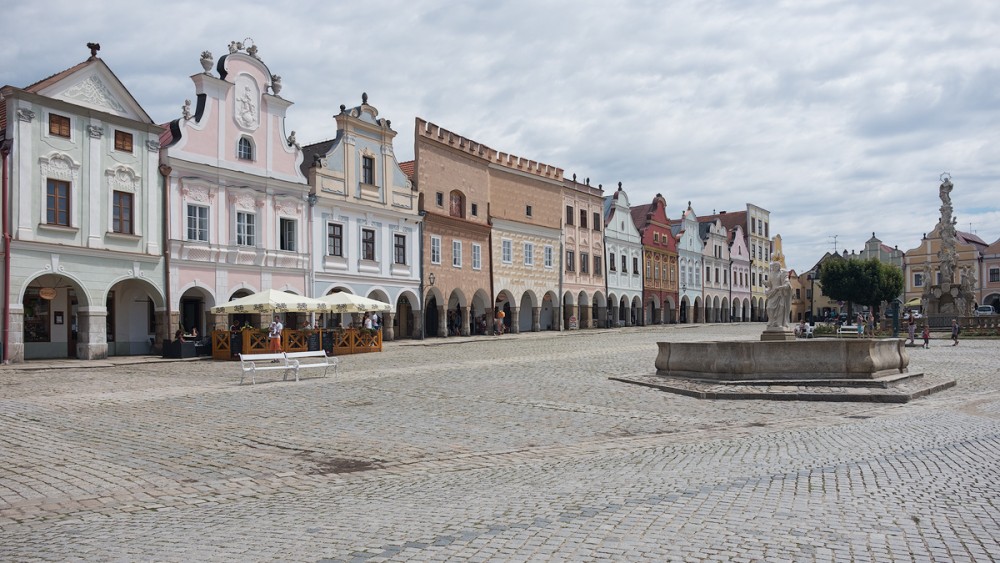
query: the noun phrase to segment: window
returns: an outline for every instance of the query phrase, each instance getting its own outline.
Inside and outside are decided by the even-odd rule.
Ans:
[[[253,160],[253,147],[249,138],[245,137],[241,137],[238,143],[237,154],[238,159],[243,160]]]
[[[453,240],[452,249],[452,263],[454,267],[461,268],[462,264],[462,242],[457,240]]]
[[[580,213],[580,225],[578,225],[582,228],[587,228],[587,211],[581,208]]]
[[[133,151],[133,134],[117,130],[115,132],[114,147],[116,151],[131,152]]]
[[[341,224],[333,223],[328,223],[327,230],[327,255],[332,256],[343,257],[343,227]]]
[[[112,230],[116,233],[133,234],[133,194],[119,191],[113,191]]]
[[[590,258],[588,253],[580,252],[580,272],[584,274],[588,274],[590,265],[589,262]]]
[[[443,193],[441,192],[436,192],[435,197],[435,202],[438,207],[443,207]]]
[[[530,205],[526,205],[525,212],[527,217],[531,217],[532,215],[532,206]]]
[[[523,244],[524,258],[524,265],[529,266],[533,266],[534,262],[533,251],[534,247],[533,243],[527,242]]]
[[[811,299],[812,297],[812,290],[810,289],[806,289],[805,293],[806,297],[806,299]]]
[[[461,192],[457,191],[452,191],[450,194],[450,210],[449,214],[453,217],[464,218],[464,198]]]
[[[575,258],[574,251],[570,250],[566,250],[566,271],[570,272],[575,271]]]
[[[913,283],[914,287],[922,287],[924,284],[924,275],[921,273],[914,273],[913,279]]]
[[[69,205],[70,201],[69,196],[69,190],[70,186],[68,182],[57,180],[47,179],[47,223],[55,225],[69,226]]]
[[[241,211],[237,213],[237,223],[236,227],[237,233],[237,245],[246,246],[255,246],[255,214]]]
[[[478,216],[478,206],[476,203],[472,203],[471,206],[471,215],[474,216]]]
[[[369,156],[362,156],[362,183],[370,185],[374,185],[375,181],[374,164],[374,158]]]
[[[192,241],[199,241],[208,242],[208,218],[209,208],[204,206],[192,205],[187,205],[187,240]]]
[[[655,233],[654,231],[653,237],[653,241],[655,242],[659,242],[659,233]]]
[[[652,277],[653,270],[652,265],[651,259],[647,258],[645,273],[646,271],[646,278],[649,279]]]
[[[991,268],[989,271],[989,282],[995,283],[1000,281],[1000,268]]]
[[[296,251],[296,227],[297,223],[295,220],[286,218],[279,218],[279,249],[286,251]]]
[[[594,212],[593,215],[593,229],[596,231],[600,231],[600,223],[601,225],[600,219],[600,215],[598,212]]]
[[[616,259],[615,253],[610,253],[609,264],[610,271],[615,272],[617,267],[616,263]]]
[[[658,264],[655,265],[654,278],[658,282],[661,278],[661,266]]]
[[[706,283],[710,283],[712,278],[711,275],[711,271],[710,266],[706,265],[705,268],[705,279]]]
[[[501,256],[502,262],[508,264],[512,263],[512,241],[505,238],[502,242],[502,249]]]
[[[719,268],[715,268],[715,282],[718,283],[720,282],[720,272]]]
[[[755,260],[756,258],[756,245],[750,245],[751,252],[751,256],[752,260]]]
[[[754,286],[756,285],[756,272],[751,272],[751,285]]]
[[[440,237],[436,236],[431,236],[431,264],[441,264],[441,241]]]
[[[55,114],[49,114],[49,134],[55,136],[70,138],[71,134],[70,129],[70,119],[67,117]]]
[[[628,271],[627,256],[623,254],[621,256],[621,273],[628,273]]]
[[[549,245],[544,247],[544,268],[553,268],[553,257],[554,259],[553,247]]]
[[[472,244],[472,268],[475,270],[481,270],[482,266],[481,254],[481,245],[477,244]]]
[[[764,235],[765,237],[769,237],[769,226],[768,222],[764,222]]]
[[[406,264],[406,236],[401,234],[394,234],[394,263],[404,265]]]
[[[800,299],[800,290],[801,289],[797,288],[795,290],[795,299]]]
[[[566,225],[570,226],[574,225],[574,208],[571,206],[566,206]]]
[[[372,229],[362,229],[362,241],[361,239],[362,260],[368,260],[372,261],[376,260],[375,247],[375,231]]]
[[[640,274],[639,259],[638,257],[633,257],[632,261],[633,273],[634,275],[638,275]]]
[[[603,272],[601,260],[601,256],[595,254],[594,259],[594,275],[600,277],[603,275]]]

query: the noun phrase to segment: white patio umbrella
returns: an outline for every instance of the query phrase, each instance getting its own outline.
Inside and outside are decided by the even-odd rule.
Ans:
[[[273,289],[269,289],[216,306],[211,309],[213,314],[264,313],[289,312],[328,312],[330,308],[328,304],[319,300]]]
[[[375,311],[382,312],[389,312],[393,309],[390,304],[383,302],[343,292],[334,293],[318,298],[319,301],[323,302],[329,306],[329,312],[334,313],[346,313],[369,312]]]

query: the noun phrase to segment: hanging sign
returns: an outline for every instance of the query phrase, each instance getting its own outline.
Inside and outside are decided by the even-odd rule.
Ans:
[[[57,293],[55,288],[48,287],[44,287],[39,290],[39,297],[46,300],[51,300],[56,297]]]

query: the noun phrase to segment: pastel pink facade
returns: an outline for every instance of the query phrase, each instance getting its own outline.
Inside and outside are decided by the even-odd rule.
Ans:
[[[210,307],[250,293],[272,288],[307,296],[309,292],[309,188],[300,168],[304,154],[292,134],[286,134],[284,121],[291,102],[280,97],[280,77],[273,75],[257,55],[257,46],[234,43],[216,64],[210,52],[203,52],[201,62],[205,72],[193,75],[195,104],[185,101],[180,118],[171,122],[162,138],[161,167],[167,190],[168,299],[171,325],[190,330],[197,327],[202,334],[230,323],[230,318],[210,315]],[[249,316],[237,320],[257,324],[264,320]]]

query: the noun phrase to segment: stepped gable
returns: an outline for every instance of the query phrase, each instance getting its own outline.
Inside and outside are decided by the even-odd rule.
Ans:
[[[490,164],[533,175],[546,179],[563,181],[563,169],[493,149],[488,146],[452,132],[417,117],[416,122],[416,135],[463,152],[474,157],[481,159]]]

